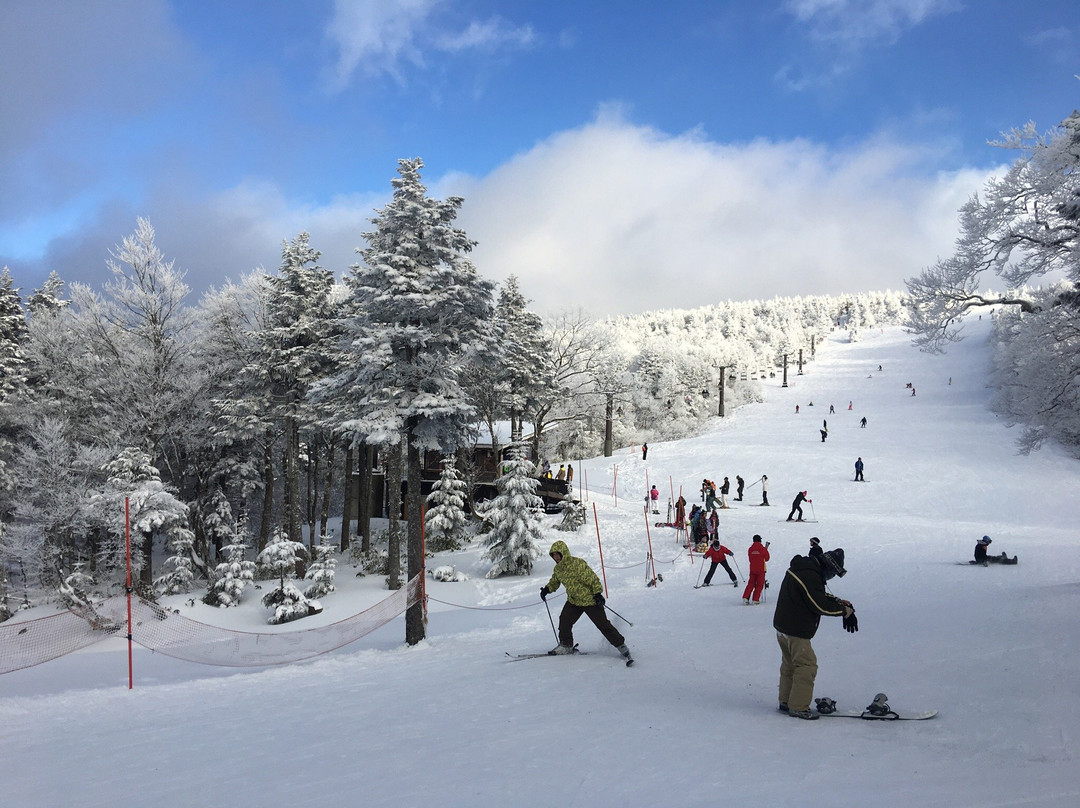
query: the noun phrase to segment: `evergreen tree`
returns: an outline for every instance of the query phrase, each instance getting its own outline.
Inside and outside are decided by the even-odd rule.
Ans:
[[[505,473],[496,480],[498,495],[483,512],[484,519],[492,525],[491,529],[484,537],[485,551],[482,558],[493,563],[486,575],[489,579],[507,574],[530,575],[534,561],[539,555],[542,541],[541,516],[544,501],[534,493],[540,481],[532,476],[536,466],[528,459],[521,444],[511,444],[508,459],[505,463]]]
[[[44,313],[56,312],[69,305],[69,301],[63,299],[64,283],[55,271],[51,271],[44,285],[30,296],[27,301],[27,307],[32,315],[38,315]]]
[[[278,576],[279,586],[264,595],[262,601],[265,607],[274,608],[274,614],[267,620],[271,624],[278,624],[301,618],[321,610],[317,603],[309,602],[295,585],[286,580],[286,576],[295,574],[297,563],[306,553],[303,543],[290,540],[281,529],[275,531],[273,538],[267,546],[257,557],[258,566]]]
[[[256,563],[245,559],[248,546],[241,529],[237,529],[232,537],[232,541],[223,548],[227,560],[217,565],[212,574],[203,602],[218,607],[228,607],[240,604],[245,587],[254,582]]]
[[[18,401],[24,397],[28,382],[27,363],[24,354],[24,344],[27,338],[27,324],[18,289],[14,288],[13,280],[6,266],[0,274],[0,492],[9,492],[15,482],[11,470],[18,435],[14,413]]]
[[[586,510],[584,504],[579,501],[574,500],[572,494],[568,492],[561,503],[561,507],[563,519],[555,528],[561,531],[576,531],[582,527],[586,521]]]
[[[466,537],[467,518],[465,512],[466,488],[452,458],[447,458],[442,461],[442,470],[439,478],[426,498],[427,506],[425,514],[425,533],[427,549],[430,553],[461,550]]]
[[[353,265],[346,280],[349,290],[342,326],[346,343],[337,361],[341,370],[322,391],[350,403],[356,415],[338,426],[380,445],[396,444],[400,435],[407,441],[408,514],[419,514],[423,500],[420,492],[422,452],[430,449],[450,453],[463,443],[476,411],[460,384],[461,368],[493,349],[490,324],[492,283],[482,280],[465,256],[474,245],[464,232],[453,225],[463,200],[457,196],[441,201],[429,198],[420,178],[421,159],[399,161],[399,177],[393,180],[394,199],[373,218],[374,230],[364,234],[369,246],[360,252],[364,263]],[[409,519],[408,578],[423,570],[421,520]],[[406,615],[406,639],[412,645],[424,637],[422,604],[411,606]]]
[[[177,594],[189,592],[194,576],[192,556],[195,534],[181,523],[173,523],[168,532],[168,545],[173,554],[165,560],[165,565],[170,570],[155,581],[155,587],[163,595]]]
[[[318,554],[305,573],[305,578],[314,582],[304,591],[305,598],[320,598],[335,590],[334,582],[337,559],[335,555],[335,548],[325,535],[318,548]]]

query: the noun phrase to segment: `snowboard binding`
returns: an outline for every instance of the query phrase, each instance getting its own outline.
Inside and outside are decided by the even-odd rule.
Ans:
[[[815,706],[818,713],[828,715],[836,712],[836,701],[830,698],[823,697],[815,699]]]
[[[864,712],[867,718],[899,718],[898,714],[891,710],[887,702],[887,696],[883,693],[878,693],[875,697],[873,702],[868,706]]]

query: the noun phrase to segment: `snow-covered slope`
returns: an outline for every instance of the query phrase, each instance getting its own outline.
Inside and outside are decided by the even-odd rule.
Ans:
[[[1074,526],[1080,465],[1053,446],[1027,458],[1015,454],[1011,434],[987,408],[987,323],[972,321],[968,339],[940,358],[917,353],[898,329],[864,335],[860,343],[830,342],[790,388],[769,387],[767,403],[742,408],[697,439],[651,445],[647,463],[633,447],[575,465],[598,515],[611,606],[635,625],[623,629],[638,663],[628,670],[586,619],[575,630],[586,656],[508,662],[503,652],[546,650],[556,641],[538,592],[551,570],[543,555],[532,577],[487,581],[477,547],[433,563],[453,564],[473,577],[465,583],[430,583],[429,641],[406,649],[401,619],[343,650],[308,663],[238,674],[136,652],[136,689],[127,691],[125,646],[117,640],[0,679],[0,790],[6,805],[110,805],[130,799],[161,806],[330,804],[468,806],[968,806],[1074,806],[1079,804],[1080,679],[1076,676],[1080,630],[1080,567]],[[836,620],[825,620],[814,643],[821,664],[816,692],[858,709],[883,690],[895,708],[938,708],[940,716],[923,722],[797,721],[775,713],[779,653],[771,626],[772,605],[743,607],[740,590],[724,585],[694,590],[702,567],[640,508],[648,484],[697,502],[700,481],[738,475],[750,482],[769,475],[771,508],[758,507],[760,487],[719,515],[721,535],[746,573],[746,549],[754,532],[771,541],[770,579],[777,587],[787,561],[816,534],[826,548],[844,547],[849,575],[831,583],[832,592],[855,603],[861,631],[849,636]],[[321,620],[344,616],[385,595],[374,578],[355,579],[343,564]],[[1020,562],[1015,568],[962,565],[983,533]],[[253,606],[211,613],[189,606],[187,614],[254,630],[266,614]],[[599,569],[596,525],[572,535],[549,531]],[[796,491],[808,490],[817,524],[782,523]],[[661,583],[646,588],[647,523]],[[866,461],[866,484],[851,482],[857,456]],[[820,440],[821,419],[828,419],[828,441]],[[562,599],[549,599],[556,619]],[[618,503],[611,495],[616,464]]]

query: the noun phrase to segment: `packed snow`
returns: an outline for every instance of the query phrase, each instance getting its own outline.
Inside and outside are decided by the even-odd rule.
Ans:
[[[481,541],[429,561],[429,568],[451,567],[460,580],[429,581],[428,640],[405,647],[403,617],[341,650],[302,664],[246,671],[192,665],[136,648],[134,690],[127,690],[127,643],[117,638],[49,663],[0,677],[0,791],[7,806],[220,805],[640,806],[1074,806],[1080,803],[1080,679],[1076,675],[1080,612],[1080,566],[1073,523],[1080,464],[1053,444],[1030,456],[1017,455],[1011,432],[989,408],[987,319],[968,322],[968,338],[943,356],[921,355],[899,328],[862,333],[858,343],[837,332],[802,374],[768,381],[765,403],[741,407],[697,438],[650,445],[646,462],[637,447],[621,447],[612,458],[550,458],[574,463],[579,490],[587,479],[589,523],[573,534],[553,530],[561,516],[545,516],[545,541],[564,540],[600,572],[595,505],[611,608],[637,662],[629,669],[585,617],[574,630],[584,656],[511,661],[504,653],[545,651],[556,643],[547,610],[537,595],[553,567],[544,547],[530,576],[487,579]],[[830,581],[831,592],[854,603],[861,627],[854,635],[826,617],[813,643],[820,661],[815,696],[832,696],[842,709],[860,709],[883,691],[896,711],[939,709],[928,721],[795,720],[776,712],[779,651],[772,626],[772,600],[791,555],[807,552],[811,535],[846,552],[847,577]],[[752,534],[771,541],[766,605],[748,607],[720,569],[711,588],[693,589],[703,570],[662,522],[670,494],[698,503],[701,479],[745,478],[745,500],[720,513],[720,534],[744,574]],[[268,612],[249,588],[240,607],[220,610],[178,595],[165,600],[191,618],[248,631],[295,631],[339,620],[387,596],[381,576],[356,577],[343,557],[322,614],[280,627],[266,627]],[[992,551],[1018,555],[1018,566],[968,566],[976,541],[988,533]],[[783,523],[794,495],[808,490],[810,524]],[[644,494],[653,483],[663,491],[660,517],[643,514]],[[662,582],[647,587],[649,538]],[[761,474],[769,476],[771,508],[759,507]],[[855,459],[862,456],[867,483],[853,483]],[[557,621],[562,591],[547,601]]]

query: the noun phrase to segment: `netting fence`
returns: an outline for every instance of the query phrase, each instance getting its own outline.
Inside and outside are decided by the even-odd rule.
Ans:
[[[366,610],[329,625],[301,630],[269,633],[239,631],[210,625],[179,615],[175,611],[133,596],[131,603],[132,640],[147,649],[186,661],[220,666],[241,667],[267,666],[293,662],[324,654],[348,644],[389,623],[423,598],[423,578],[419,573],[408,584]],[[127,637],[127,596],[114,596],[96,605],[22,622],[0,624],[0,674],[27,668],[52,660],[115,636]]]

